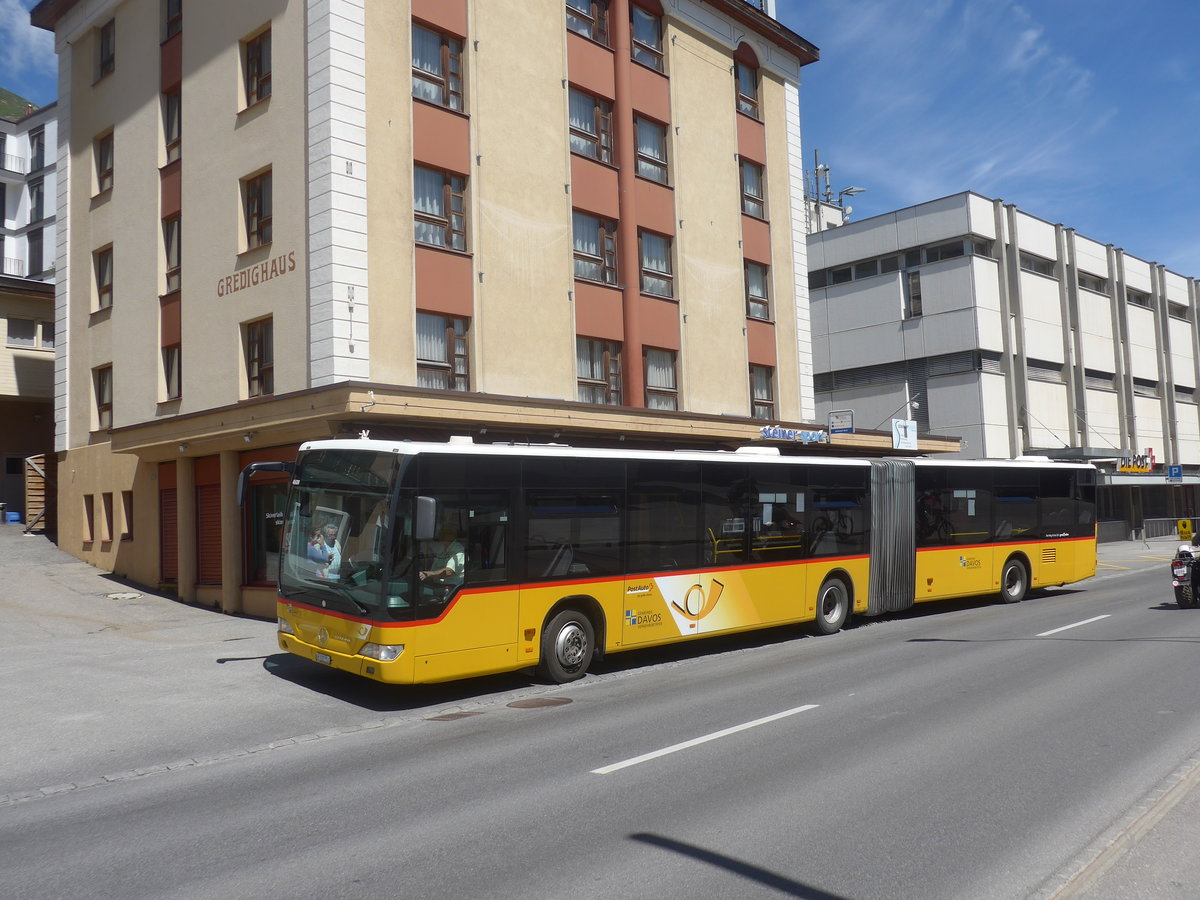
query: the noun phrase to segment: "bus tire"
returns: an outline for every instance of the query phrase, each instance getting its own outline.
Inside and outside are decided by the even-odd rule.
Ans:
[[[833,634],[841,630],[848,618],[850,605],[849,595],[845,582],[836,577],[830,577],[824,581],[818,593],[814,626],[815,633],[824,635]]]
[[[1029,576],[1027,568],[1019,559],[1012,557],[1005,562],[1001,575],[1001,582],[1000,599],[1006,603],[1017,603],[1025,598],[1029,585]]]
[[[595,650],[594,629],[590,620],[586,615],[576,609],[566,609],[555,615],[543,630],[541,645],[541,660],[538,667],[539,674],[551,683],[564,684],[583,677],[591,663]]]

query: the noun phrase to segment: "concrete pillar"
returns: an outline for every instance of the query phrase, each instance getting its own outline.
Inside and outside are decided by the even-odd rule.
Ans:
[[[197,520],[194,458],[179,457],[176,467],[178,586],[178,597],[185,602],[194,603],[196,599],[197,561]]]
[[[243,610],[241,595],[244,547],[242,511],[238,508],[236,495],[238,476],[241,468],[238,451],[221,451],[220,456],[221,527],[222,575],[221,610],[228,614],[239,613]]]

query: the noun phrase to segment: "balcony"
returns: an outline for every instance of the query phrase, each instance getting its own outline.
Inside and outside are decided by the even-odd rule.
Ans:
[[[5,257],[2,261],[2,270],[0,270],[0,274],[17,277],[25,277],[25,260],[18,258],[13,258]]]
[[[22,157],[10,154],[2,154],[0,157],[0,175],[24,176],[26,174],[27,166],[26,162]]]

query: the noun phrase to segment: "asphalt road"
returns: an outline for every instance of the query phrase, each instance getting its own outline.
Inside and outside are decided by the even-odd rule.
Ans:
[[[1149,554],[1105,561],[1100,578],[1009,607],[978,600],[940,604],[817,639],[793,629],[613,657],[576,685],[552,688],[517,675],[420,689],[395,689],[358,681],[278,654],[271,623],[225,617],[151,596],[110,598],[129,589],[37,544],[12,548],[8,530],[0,533],[0,674],[6,735],[0,777],[0,895],[8,897],[607,897],[1012,898],[1049,895],[1089,851],[1200,747],[1200,692],[1195,691],[1200,612],[1175,609],[1162,563]]]

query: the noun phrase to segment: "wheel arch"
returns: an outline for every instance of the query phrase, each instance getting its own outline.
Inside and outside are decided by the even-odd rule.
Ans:
[[[587,616],[592,626],[595,644],[593,654],[594,659],[604,659],[607,636],[607,621],[601,605],[597,599],[587,594],[575,594],[562,597],[549,609],[544,617],[541,627],[543,634],[548,623],[563,610],[575,609]]]

